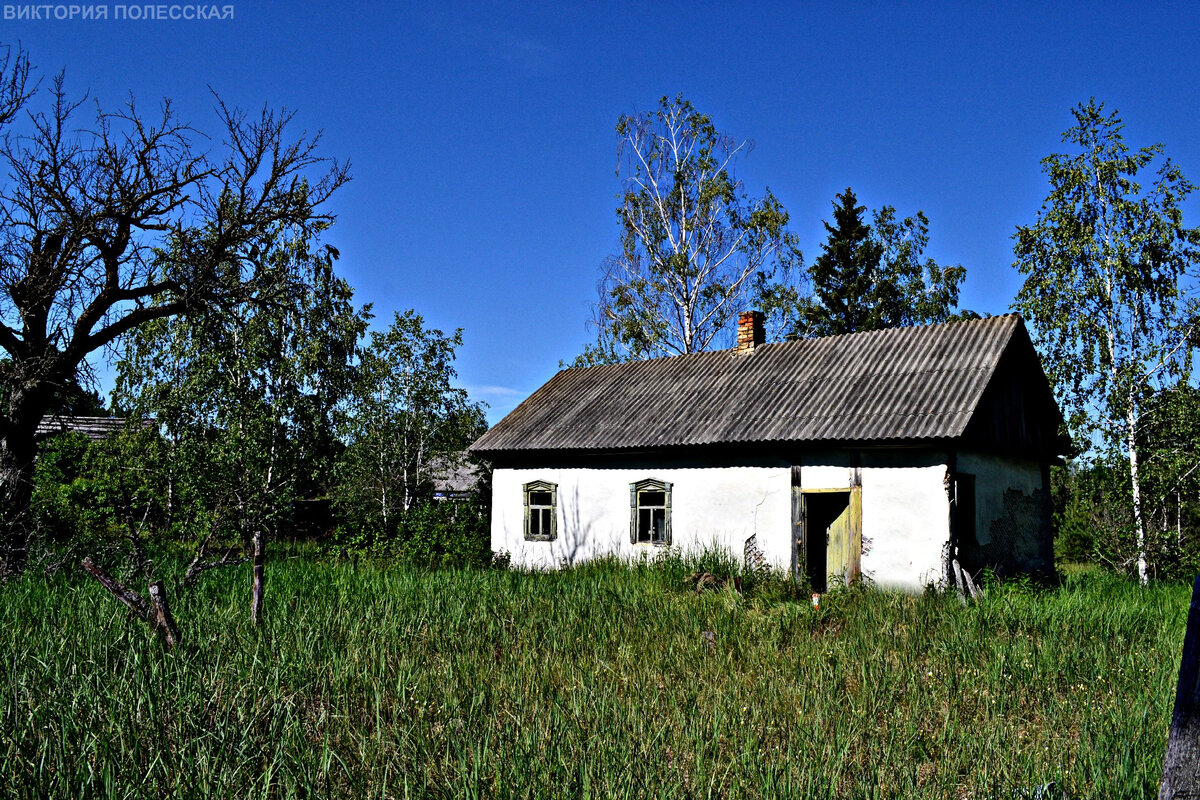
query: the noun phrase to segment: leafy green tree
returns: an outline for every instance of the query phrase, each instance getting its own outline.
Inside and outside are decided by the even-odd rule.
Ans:
[[[1143,488],[1144,512],[1148,528],[1160,534],[1155,549],[1157,574],[1185,577],[1196,573],[1200,567],[1200,543],[1196,534],[1200,528],[1200,388],[1180,382],[1148,397],[1142,403],[1142,421],[1139,431],[1140,451],[1143,455],[1140,465]]]
[[[426,326],[423,318],[413,310],[395,314],[391,325],[385,332],[372,331],[370,345],[360,356],[354,402],[344,425],[348,448],[340,471],[338,505],[346,526],[356,536],[393,536],[405,514],[419,503],[431,499],[436,472],[455,466],[466,447],[486,429],[482,406],[469,400],[466,390],[454,386],[456,349],[462,344],[461,328],[450,335]]]
[[[958,316],[976,316],[970,312],[956,313],[960,283],[966,275],[963,266],[942,266],[922,255],[928,242],[928,221],[923,212],[899,221],[894,208],[888,205],[875,212],[870,226],[865,221],[866,206],[859,205],[851,187],[835,196],[833,222],[824,223],[828,235],[820,255],[808,269],[812,295],[799,298],[792,309],[788,334],[793,337],[826,336],[895,327],[943,322]]]
[[[169,102],[147,115],[131,101],[116,110],[97,109],[91,119],[82,118],[84,103],[67,95],[61,76],[51,81],[45,110],[19,113],[35,100],[27,61],[21,53],[0,63],[0,126],[9,126],[0,149],[0,347],[9,362],[0,373],[0,571],[15,573],[24,567],[30,532],[28,514],[33,483],[37,426],[68,382],[79,373],[88,356],[151,322],[199,312],[212,305],[267,298],[279,292],[279,274],[256,269],[254,254],[266,249],[267,239],[286,227],[307,233],[330,219],[320,206],[347,178],[344,168],[316,156],[317,138],[287,134],[291,113],[269,111],[249,116],[218,101],[219,146],[176,118]]]
[[[1146,398],[1191,377],[1191,355],[1196,344],[1198,312],[1194,271],[1200,244],[1200,230],[1183,225],[1182,204],[1195,187],[1163,153],[1162,144],[1132,150],[1124,141],[1120,116],[1093,100],[1072,109],[1076,124],[1062,135],[1072,152],[1050,155],[1041,161],[1051,187],[1034,224],[1016,228],[1015,266],[1026,277],[1014,306],[1029,320],[1045,366],[1078,440],[1102,452],[1120,453],[1127,474],[1134,539],[1132,558],[1140,581],[1147,582],[1149,574],[1146,504],[1143,489],[1143,423]],[[1136,178],[1144,169],[1155,172],[1150,186],[1144,190]]]
[[[270,302],[213,303],[204,313],[154,320],[131,335],[118,369],[117,399],[137,414],[153,416],[167,443],[166,480],[169,490],[168,524],[177,534],[199,542],[194,571],[201,568],[212,544],[242,544],[259,531],[270,537],[292,523],[296,500],[328,493],[330,477],[341,448],[337,430],[352,384],[353,361],[367,324],[368,310],[354,308],[351,288],[332,271],[336,250],[318,247],[302,232],[286,227],[264,242],[267,247],[254,255],[256,271],[278,288]]]
[[[679,96],[672,100],[663,96],[656,111],[619,117],[617,128],[621,203],[616,210],[621,232],[621,251],[606,261],[594,318],[599,338],[576,362],[581,365],[695,352],[709,349],[731,332],[731,322],[757,288],[771,285],[775,272],[800,259],[794,236],[787,231],[788,213],[769,190],[761,199],[748,198],[735,174],[735,161],[749,152],[752,143],[719,132],[708,116],[697,111],[690,102]]]
[[[101,441],[91,441],[81,433],[73,432],[51,436],[39,449],[32,500],[33,516],[40,538],[54,558],[49,565],[63,564],[82,555],[103,555],[106,562],[125,561],[128,573],[148,576],[149,559],[145,545],[150,531],[160,529],[165,523],[167,495],[161,468],[168,455],[158,431],[136,424],[132,424]]]

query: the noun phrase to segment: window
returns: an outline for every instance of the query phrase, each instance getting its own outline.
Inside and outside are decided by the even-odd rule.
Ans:
[[[630,540],[634,544],[645,543],[663,546],[671,544],[671,484],[656,480],[648,479],[630,485],[631,509]]]
[[[556,521],[556,484],[541,481],[536,481],[524,485],[525,526],[525,539],[535,541],[551,541],[556,539],[557,526]]]

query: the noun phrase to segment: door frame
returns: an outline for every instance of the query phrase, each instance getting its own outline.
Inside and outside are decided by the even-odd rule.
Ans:
[[[862,533],[862,510],[861,485],[833,488],[805,489],[793,484],[792,491],[792,564],[793,580],[799,580],[801,574],[807,575],[807,544],[810,533],[807,522],[807,496],[834,493],[849,493],[848,504],[850,511],[850,530],[848,582],[853,582],[861,577]]]

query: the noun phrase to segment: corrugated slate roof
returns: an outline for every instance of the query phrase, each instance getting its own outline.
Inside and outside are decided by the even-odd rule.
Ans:
[[[728,350],[561,371],[473,444],[471,450],[480,454],[545,450],[614,450],[739,443],[856,441],[866,443],[958,438],[962,436],[1009,342],[1024,325],[1017,314],[979,320],[877,331],[759,346],[750,355]]]

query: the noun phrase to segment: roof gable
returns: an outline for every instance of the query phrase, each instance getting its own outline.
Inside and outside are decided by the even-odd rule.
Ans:
[[[837,443],[891,443],[962,438],[1009,345],[1016,340],[1017,358],[1037,360],[1019,315],[1009,315],[981,320],[886,330],[759,346],[750,355],[726,350],[560,372],[478,440],[470,449],[483,455],[511,452],[580,450],[597,451],[776,442]]]

